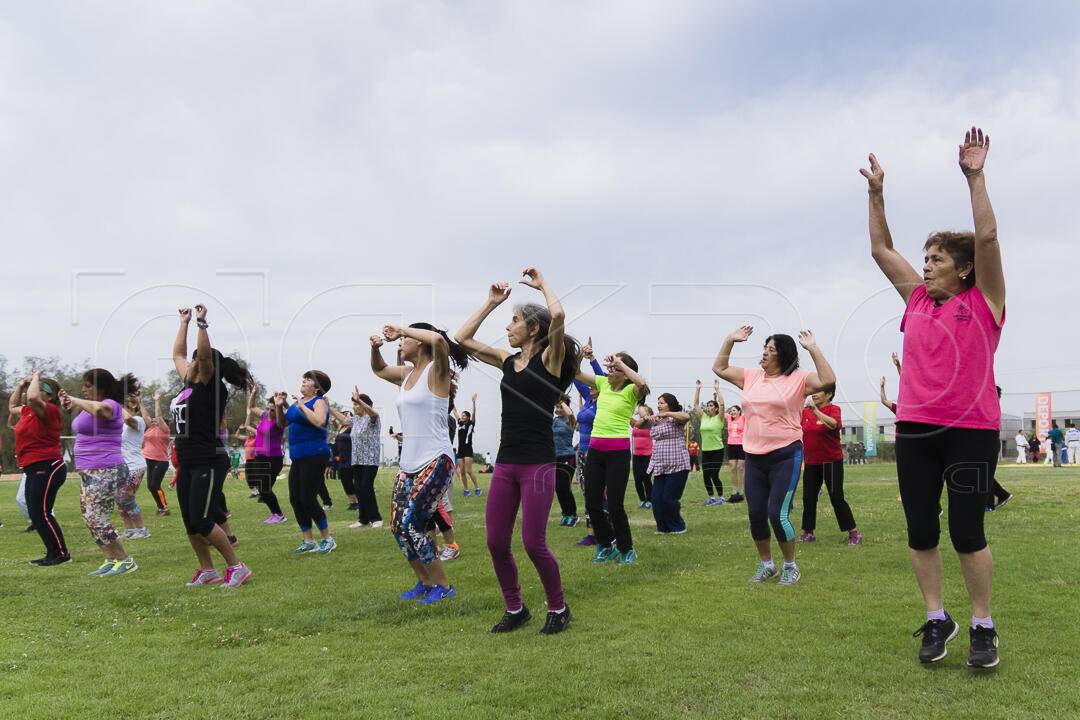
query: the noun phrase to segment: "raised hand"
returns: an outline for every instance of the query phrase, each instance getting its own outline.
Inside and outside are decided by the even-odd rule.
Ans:
[[[62,408],[66,411],[70,411],[72,407],[72,398],[68,395],[66,391],[61,388],[59,391],[59,395],[58,398],[60,402]]]
[[[524,270],[522,274],[526,279],[521,280],[520,283],[535,289],[539,289],[545,281],[541,272],[535,268],[529,267]]]
[[[384,343],[384,338],[380,335],[371,335],[369,339],[372,348],[377,348],[381,347]]]
[[[192,314],[191,308],[180,308],[178,311],[182,323],[186,323],[190,322]]]
[[[696,390],[700,390],[702,386],[702,382],[699,378],[695,383]]]
[[[615,355],[607,355],[603,361],[604,365],[608,370],[609,372],[625,372],[625,366],[621,358]]]
[[[816,340],[811,330],[803,330],[799,332],[798,339],[799,342],[802,347],[808,350],[816,346]]]
[[[162,396],[162,395],[161,391],[155,391],[152,397],[155,403],[159,401]]]
[[[478,395],[474,393],[471,399],[472,399],[472,402],[475,403],[478,397]]]
[[[582,346],[581,351],[584,358],[590,361],[594,360],[593,347],[593,341],[590,335],[586,344]]]
[[[298,405],[301,404],[302,400],[298,395],[292,393],[291,397],[293,401],[293,403]]]
[[[360,404],[362,401],[360,397],[360,393],[358,387],[354,385],[354,388],[351,394],[351,399],[354,404]]]
[[[891,355],[891,358],[894,365],[899,368],[901,364],[898,354],[894,351]]]
[[[886,378],[882,375],[880,382],[880,386],[883,392],[886,384]]]
[[[745,325],[734,330],[729,334],[728,338],[737,343],[746,341],[751,335],[753,331],[753,326]]]
[[[718,394],[719,394],[720,390],[720,386],[719,381],[718,379],[715,379],[713,384],[714,392]]]
[[[507,282],[494,282],[489,288],[488,303],[492,305],[499,305],[508,298],[512,290]]]
[[[387,341],[393,341],[405,336],[405,332],[400,326],[392,325],[385,325],[382,330],[383,337]]]
[[[990,142],[990,138],[988,134],[984,136],[982,129],[974,126],[966,132],[964,141],[959,147],[959,165],[966,176],[971,176],[977,174],[983,170]]]
[[[868,180],[869,188],[870,192],[881,192],[883,187],[884,172],[873,153],[869,153],[869,160],[870,170],[860,169],[860,173]]]
[[[199,304],[194,307],[196,314],[196,319],[199,321],[205,321],[207,313],[207,309],[205,305]]]

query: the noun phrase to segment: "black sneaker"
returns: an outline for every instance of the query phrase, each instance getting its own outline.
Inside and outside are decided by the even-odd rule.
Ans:
[[[36,532],[36,528],[34,524],[29,524],[23,532],[25,533],[29,533]]]
[[[73,561],[69,553],[64,555],[51,557],[43,559],[43,562],[39,563],[42,566],[53,566],[67,563]]]
[[[567,605],[562,612],[548,612],[546,621],[544,627],[540,630],[540,634],[545,635],[557,634],[563,632],[567,627],[572,617],[572,613]]]
[[[41,558],[29,561],[29,564],[37,566],[44,566],[49,562],[50,558],[48,557]]]
[[[494,626],[491,631],[493,633],[504,633],[514,631],[532,618],[530,611],[523,605],[522,610],[516,613],[505,612],[499,623]]]
[[[741,493],[737,492],[731,495],[727,500],[728,503],[738,503],[744,501],[744,497]]]
[[[981,668],[992,668],[999,664],[999,659],[997,654],[998,638],[994,629],[980,626],[969,629],[970,637],[970,648],[967,666]]]
[[[956,637],[959,631],[959,625],[947,615],[945,620],[929,620],[917,631],[913,633],[913,637],[922,636],[922,642],[919,651],[919,661],[925,663],[937,662],[947,656],[946,643]]]

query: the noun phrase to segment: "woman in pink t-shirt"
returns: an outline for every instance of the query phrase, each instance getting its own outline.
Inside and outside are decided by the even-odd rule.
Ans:
[[[860,171],[869,181],[869,222],[872,256],[907,305],[900,328],[904,335],[904,364],[897,401],[897,472],[908,528],[910,555],[929,619],[915,634],[922,636],[919,659],[926,664],[946,656],[946,642],[956,636],[960,626],[944,612],[938,511],[942,486],[947,487],[950,537],[958,556],[973,611],[968,664],[977,668],[998,665],[996,634],[990,612],[993,560],[983,532],[985,490],[994,474],[999,445],[1000,411],[992,364],[1005,316],[1005,286],[995,218],[987,193],[983,171],[990,137],[973,126],[959,148],[959,163],[969,188],[976,232],[934,232],[924,244],[925,259],[921,275],[893,246],[884,212],[883,171],[872,154],[869,169]]]
[[[785,334],[775,334],[766,339],[759,369],[745,369],[729,365],[729,357],[735,343],[747,340],[753,331],[752,326],[742,326],[727,336],[713,366],[714,374],[742,389],[742,405],[745,424],[742,441],[745,458],[744,483],[751,533],[760,556],[760,563],[750,582],[761,583],[780,573],[780,585],[792,585],[800,580],[800,572],[794,560],[796,533],[788,518],[802,463],[802,439],[801,416],[806,396],[824,390],[832,391],[835,385],[835,374],[818,347],[811,332],[806,330],[799,332],[799,342],[812,357],[817,372],[812,373],[799,369],[798,349],[794,339]],[[770,525],[778,540],[784,559],[783,568],[779,573],[773,561]]]

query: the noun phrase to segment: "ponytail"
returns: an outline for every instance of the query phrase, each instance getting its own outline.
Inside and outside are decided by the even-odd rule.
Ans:
[[[234,358],[224,355],[214,348],[212,352],[215,373],[220,379],[243,391],[249,391],[253,384],[253,379],[249,371]]]
[[[458,370],[465,370],[472,356],[468,352],[463,346],[456,342],[448,335],[446,331],[438,328],[428,323],[419,322],[410,324],[409,328],[421,329],[434,332],[440,335],[448,343],[448,353],[449,359]]]
[[[110,399],[122,405],[127,396],[133,394],[138,394],[140,385],[136,377],[130,373],[124,375],[118,379],[113,376],[108,370],[101,368],[95,368],[85,372],[83,376],[83,382],[104,393],[106,399]]]

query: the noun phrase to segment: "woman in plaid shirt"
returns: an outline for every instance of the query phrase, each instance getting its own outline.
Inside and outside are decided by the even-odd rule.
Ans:
[[[658,534],[682,534],[686,532],[685,522],[680,513],[681,499],[690,469],[690,459],[685,438],[686,427],[690,416],[685,412],[675,396],[669,392],[658,397],[656,414],[648,414],[646,406],[641,409],[647,415],[636,423],[639,428],[649,427],[653,443],[653,451],[648,471],[653,474],[652,506]]]

